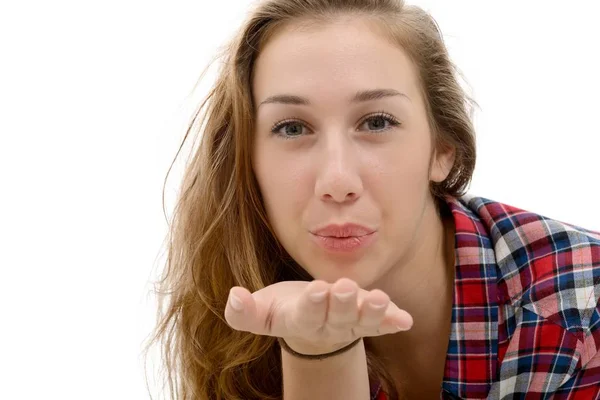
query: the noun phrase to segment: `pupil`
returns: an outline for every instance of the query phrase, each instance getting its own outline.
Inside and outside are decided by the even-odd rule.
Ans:
[[[288,134],[292,135],[296,135],[300,133],[301,133],[301,128],[299,124],[292,124],[288,125],[286,130]]]
[[[372,127],[373,127],[376,129],[380,129],[384,128],[385,122],[382,117],[376,117],[378,118],[373,118],[370,122],[372,123]],[[380,123],[377,123],[378,122]]]

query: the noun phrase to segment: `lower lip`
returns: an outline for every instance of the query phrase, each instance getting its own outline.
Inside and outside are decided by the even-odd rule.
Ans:
[[[375,232],[362,236],[348,237],[343,238],[335,237],[327,237],[311,234],[314,241],[323,248],[331,252],[348,253],[362,249],[367,247],[374,242],[377,233]]]

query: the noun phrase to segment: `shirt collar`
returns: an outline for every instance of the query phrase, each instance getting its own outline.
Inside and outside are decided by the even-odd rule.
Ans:
[[[455,272],[451,331],[449,341],[442,389],[449,394],[462,398],[485,398],[490,390],[496,376],[498,348],[498,319],[497,268],[493,244],[485,226],[476,212],[469,208],[469,199],[463,198],[446,197],[446,201],[452,214],[455,225]]]

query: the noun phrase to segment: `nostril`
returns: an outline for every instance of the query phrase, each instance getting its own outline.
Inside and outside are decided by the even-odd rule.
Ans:
[[[334,193],[333,191],[328,193],[323,193],[320,198],[324,201],[332,201],[341,203],[348,202],[353,202],[357,200],[360,196],[357,192],[348,192]]]
[[[347,199],[354,200],[357,196],[357,194],[352,192],[353,193],[348,193],[346,196]]]

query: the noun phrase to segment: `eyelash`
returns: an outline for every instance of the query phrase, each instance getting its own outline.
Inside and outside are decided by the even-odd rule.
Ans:
[[[383,118],[389,122],[390,126],[386,128],[380,130],[374,131],[370,131],[376,134],[379,134],[401,124],[398,120],[388,113],[384,111],[380,111],[369,115],[363,118],[360,123],[359,126],[363,124],[369,120],[375,118]],[[306,127],[305,123],[301,119],[297,117],[292,117],[275,123],[271,129],[271,133],[280,137],[287,140],[290,140],[304,135],[292,136],[288,136],[278,133],[281,128],[286,126],[292,123],[301,123],[305,127]]]

